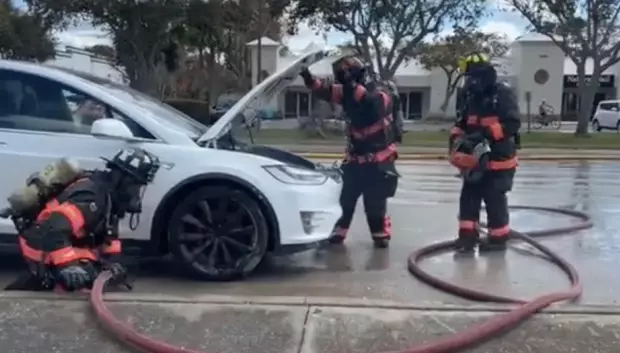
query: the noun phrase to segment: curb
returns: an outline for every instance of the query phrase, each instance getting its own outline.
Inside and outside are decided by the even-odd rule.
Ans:
[[[453,304],[437,302],[430,302],[412,303],[395,301],[342,297],[306,297],[284,296],[242,296],[202,295],[195,297],[186,297],[167,295],[131,293],[109,293],[104,296],[106,301],[112,303],[156,304],[219,305],[277,306],[288,307],[322,307],[403,310],[420,311],[465,312],[506,312],[517,307],[513,305],[487,304]],[[547,314],[594,315],[607,315],[616,316],[620,315],[620,306],[589,304],[580,305],[566,304],[556,304],[543,311]],[[88,296],[79,294],[73,295],[50,293],[12,291],[0,293],[0,300],[9,301],[21,300],[44,301],[66,301],[71,302],[88,300]]]
[[[543,156],[519,156],[519,160],[524,161],[620,161],[620,151],[618,156],[593,156],[589,155],[579,156],[555,156],[551,155]],[[399,160],[406,160],[410,161],[421,160],[447,160],[447,156],[443,154],[399,154]],[[303,157],[311,159],[342,159],[343,154],[337,153],[321,153],[301,152],[296,154]]]

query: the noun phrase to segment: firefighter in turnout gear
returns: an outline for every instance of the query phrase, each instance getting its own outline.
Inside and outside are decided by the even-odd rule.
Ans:
[[[106,170],[81,171],[65,185],[52,185],[53,191],[49,193],[50,185],[41,182],[42,178],[36,177],[30,179],[26,189],[39,185],[37,193],[41,198],[33,205],[34,212],[16,212],[17,207],[7,210],[18,229],[20,250],[29,268],[28,275],[19,279],[7,288],[15,290],[50,290],[59,289],[67,291],[89,289],[100,272],[109,269],[121,282],[127,273],[120,261],[121,249],[121,242],[118,236],[119,220],[129,214],[132,231],[137,227],[137,218],[141,210],[141,201],[145,186],[152,182],[159,168],[158,158],[142,149],[130,148],[119,151],[111,160],[106,160]]]
[[[344,241],[352,221],[358,198],[362,196],[364,202],[366,217],[375,246],[381,248],[387,247],[391,236],[391,221],[387,213],[387,199],[395,195],[399,176],[395,168],[397,153],[392,99],[390,93],[381,88],[370,79],[366,65],[355,56],[345,56],[332,63],[333,73],[336,82],[333,83],[313,77],[307,68],[300,72],[305,84],[319,98],[342,106],[347,120],[347,134],[348,142],[342,166],[343,178],[343,187],[340,197],[343,214],[337,223],[330,242],[339,244]]]
[[[510,233],[508,203],[506,194],[512,189],[514,175],[518,164],[516,139],[521,125],[517,100],[513,92],[507,85],[497,82],[496,70],[485,55],[476,53],[462,59],[458,67],[465,79],[459,118],[452,129],[449,140],[450,150],[450,162],[460,170],[463,181],[459,207],[459,229],[456,244],[457,251],[466,253],[473,252],[478,244],[481,251],[490,250],[505,250]],[[481,205],[483,200],[487,210],[488,238],[483,242],[479,241],[478,221],[480,217]]]

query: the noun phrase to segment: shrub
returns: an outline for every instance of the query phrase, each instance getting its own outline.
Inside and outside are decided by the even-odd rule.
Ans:
[[[211,110],[208,102],[199,100],[185,99],[168,99],[163,102],[170,105],[176,109],[184,113],[197,121],[207,125],[211,124]]]

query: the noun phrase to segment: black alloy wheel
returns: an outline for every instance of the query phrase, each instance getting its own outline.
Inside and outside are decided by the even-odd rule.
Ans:
[[[179,204],[173,213],[169,224],[168,235],[172,250],[175,256],[190,273],[203,279],[220,281],[233,280],[245,276],[253,271],[265,255],[268,242],[268,230],[267,223],[258,203],[243,191],[227,186],[207,186],[193,192]]]

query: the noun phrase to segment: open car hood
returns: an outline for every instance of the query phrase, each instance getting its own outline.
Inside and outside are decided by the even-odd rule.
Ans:
[[[201,143],[218,139],[229,131],[234,120],[237,119],[244,119],[246,123],[250,123],[258,117],[258,111],[270,102],[297,78],[304,67],[308,67],[328,56],[330,52],[322,50],[304,54],[287,67],[280,70],[267,78],[253,88],[230,108],[228,111],[197,140]],[[238,116],[243,113],[243,118]]]

